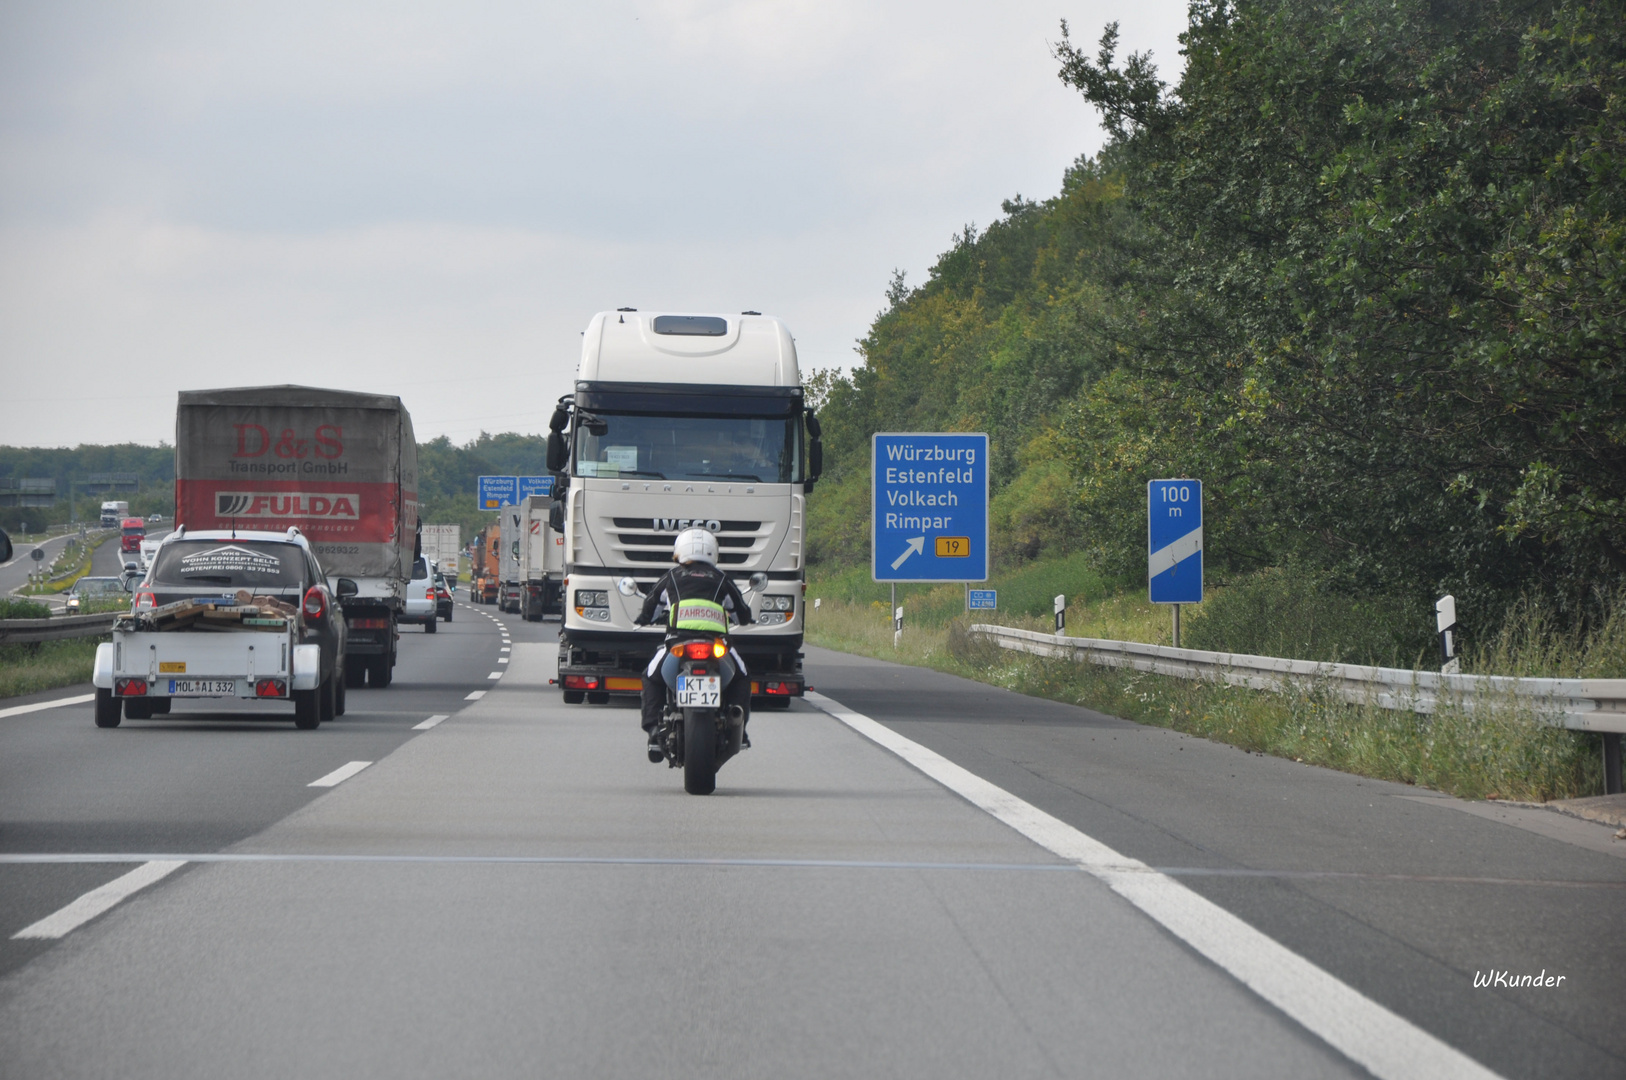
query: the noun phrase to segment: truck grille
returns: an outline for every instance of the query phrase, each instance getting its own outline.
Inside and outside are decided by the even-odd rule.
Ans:
[[[611,518],[617,532],[613,536],[616,550],[628,563],[669,563],[678,532],[671,519]],[[719,543],[719,562],[723,565],[743,565],[764,550],[772,529],[764,531],[762,522],[722,520],[714,531]]]

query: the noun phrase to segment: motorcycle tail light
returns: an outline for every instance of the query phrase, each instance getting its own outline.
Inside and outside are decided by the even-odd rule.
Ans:
[[[712,657],[712,647],[709,642],[699,641],[683,642],[684,655],[691,659],[705,659]]]
[[[726,639],[718,638],[712,642],[712,652],[715,657],[720,658],[726,655],[728,650],[728,644]]]

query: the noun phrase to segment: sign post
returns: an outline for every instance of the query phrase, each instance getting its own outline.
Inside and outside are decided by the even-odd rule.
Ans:
[[[1163,479],[1148,482],[1148,572],[1149,598],[1152,603],[1165,603],[1173,606],[1173,634],[1175,648],[1180,646],[1180,604],[1201,603],[1203,596],[1203,514],[1201,481],[1186,479]]]
[[[514,505],[518,500],[518,478],[511,476],[478,476],[477,501],[478,507],[483,510],[501,510],[504,506]]]
[[[876,433],[872,438],[872,578],[878,582],[982,582],[988,577],[988,436],[983,433]]]

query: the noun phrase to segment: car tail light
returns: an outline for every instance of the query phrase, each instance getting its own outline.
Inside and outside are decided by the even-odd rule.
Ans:
[[[566,675],[564,682],[565,688],[575,690],[601,690],[600,678],[591,676]]]
[[[133,603],[132,610],[150,609],[157,607],[155,593],[148,589],[141,589],[136,592]]]
[[[121,697],[144,696],[148,693],[146,680],[135,678],[118,679],[115,688],[116,695]]]
[[[312,619],[320,619],[326,612],[326,600],[320,586],[313,586],[305,593],[303,601],[303,609],[305,614]]]
[[[286,697],[286,685],[283,680],[271,679],[261,679],[255,683],[255,692],[257,697]]]

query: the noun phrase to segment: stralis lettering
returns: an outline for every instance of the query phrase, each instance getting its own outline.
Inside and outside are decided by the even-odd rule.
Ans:
[[[311,456],[323,459],[334,459],[343,455],[342,429],[336,425],[326,424],[317,426],[311,438],[302,438],[291,428],[285,428],[275,439],[265,426],[252,423],[239,423],[234,425],[236,436],[235,456],[245,458],[259,458],[270,452],[277,458],[302,460]]]
[[[253,492],[222,492],[215,494],[217,518],[268,518],[289,519],[296,518],[359,519],[360,495],[352,493]]]

